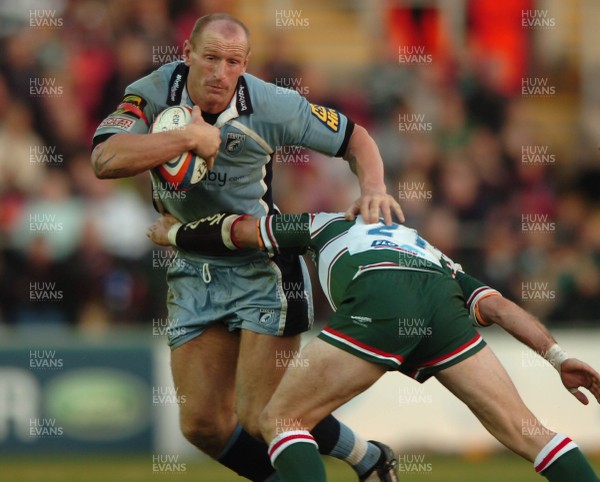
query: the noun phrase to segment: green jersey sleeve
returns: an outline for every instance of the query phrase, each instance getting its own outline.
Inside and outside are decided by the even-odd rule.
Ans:
[[[478,305],[479,301],[488,296],[495,295],[501,295],[498,291],[488,286],[482,282],[459,269],[456,273],[456,279],[462,289],[463,295],[466,301],[466,305],[470,313],[471,320],[474,326],[481,327],[486,327],[491,325],[491,323],[485,321],[481,316],[478,309]]]
[[[280,254],[304,254],[311,245],[310,226],[311,216],[307,213],[302,214],[284,214],[265,216],[260,219],[259,226],[259,231],[260,239],[264,245],[266,250],[270,255]]]
[[[265,216],[260,219],[259,226],[259,234],[267,252],[272,255],[282,253],[304,254],[309,249],[316,252],[320,251],[322,247],[339,235],[346,232],[355,221],[346,221],[343,213],[304,213],[302,214],[281,214]]]

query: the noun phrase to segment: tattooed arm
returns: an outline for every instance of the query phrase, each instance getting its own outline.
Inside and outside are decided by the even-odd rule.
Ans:
[[[96,146],[93,151],[91,160],[94,171],[98,178],[117,178],[133,176],[164,163],[184,152],[191,151],[195,152],[206,160],[210,169],[218,152],[220,141],[220,133],[219,129],[206,123],[202,118],[199,108],[195,107],[192,113],[192,122],[183,128],[170,131],[150,134],[131,134],[127,133],[115,134]]]

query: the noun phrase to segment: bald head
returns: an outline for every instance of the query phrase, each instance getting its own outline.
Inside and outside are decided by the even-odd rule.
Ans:
[[[226,14],[213,14],[201,18],[197,21],[189,40],[185,40],[183,54],[184,62],[189,68],[186,84],[190,97],[195,104],[199,105],[203,112],[218,113],[226,109],[234,95],[236,86],[240,76],[245,73],[250,54],[247,28],[238,20]]]
[[[196,47],[204,32],[208,30],[217,32],[227,37],[243,36],[247,45],[247,52],[250,52],[250,34],[248,29],[244,23],[229,14],[223,13],[215,13],[198,18],[190,35],[190,42]]]

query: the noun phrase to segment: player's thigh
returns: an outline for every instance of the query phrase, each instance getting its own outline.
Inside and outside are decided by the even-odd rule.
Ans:
[[[386,372],[385,366],[372,363],[340,349],[320,339],[316,338],[303,348],[299,357],[288,369],[260,418],[261,430],[265,438],[271,439],[282,430],[299,429],[311,430],[321,420],[343,404],[368,388]]]
[[[229,332],[223,325],[215,324],[205,329],[202,334],[171,351],[171,366],[174,382],[180,402],[180,414],[181,422],[183,430],[200,431],[227,430],[235,425],[234,408],[236,365],[239,348],[239,333]]]
[[[300,334],[311,327],[313,320],[312,300],[310,294],[310,281],[303,260],[296,256],[279,257],[262,262],[258,262],[240,269],[240,274],[237,278],[241,284],[239,291],[245,291],[245,295],[237,300],[237,315],[243,321],[235,328],[241,328],[241,339],[237,381],[237,413],[246,427],[252,429],[251,425],[256,425],[258,415],[269,399],[290,362],[298,352],[300,344]]]
[[[283,376],[287,367],[294,363],[294,359],[299,354],[300,342],[300,336],[273,336],[246,330],[241,330],[240,350],[238,360],[236,384],[236,411],[243,425],[253,433],[257,433],[258,416],[268,402]]]
[[[436,378],[448,389],[468,406],[489,432],[505,445],[528,460],[533,461],[538,453],[554,434],[542,427],[540,423],[523,402],[508,374],[490,348],[486,346],[474,355],[456,364],[437,373]],[[532,434],[528,433],[525,429],[536,425],[539,429]]]

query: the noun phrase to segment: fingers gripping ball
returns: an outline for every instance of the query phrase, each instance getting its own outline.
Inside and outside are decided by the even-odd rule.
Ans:
[[[203,179],[207,171],[207,166],[206,161],[193,152],[188,151],[153,169],[154,174],[157,176],[163,186],[169,190],[181,191],[188,190]],[[187,106],[180,105],[169,107],[158,114],[149,132],[156,133],[182,128],[190,122],[192,109]]]

